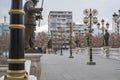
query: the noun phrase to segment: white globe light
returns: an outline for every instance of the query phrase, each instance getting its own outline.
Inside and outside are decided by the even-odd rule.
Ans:
[[[88,16],[89,14],[90,13],[88,9],[85,9],[83,12],[84,15]]]
[[[89,20],[88,17],[84,17],[83,21],[86,25],[87,24]]]
[[[97,17],[93,17],[93,22],[94,24],[98,23],[98,21]]]
[[[120,17],[119,17],[116,22],[119,23],[120,23]]]
[[[92,13],[93,16],[97,16],[98,12],[95,8],[94,10],[93,8]]]

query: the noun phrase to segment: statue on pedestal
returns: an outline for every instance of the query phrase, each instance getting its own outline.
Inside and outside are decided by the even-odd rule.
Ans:
[[[35,50],[35,32],[34,32],[36,29],[36,20],[38,20],[42,19],[42,17],[41,13],[43,9],[42,7],[40,8],[35,8],[36,4],[37,6],[38,0],[27,0],[24,6],[25,16],[24,20],[25,30],[25,41],[24,46],[25,44],[25,50],[31,49]]]
[[[108,46],[109,44],[109,36],[110,36],[107,30],[105,30],[105,35],[104,36],[105,42],[105,46]]]

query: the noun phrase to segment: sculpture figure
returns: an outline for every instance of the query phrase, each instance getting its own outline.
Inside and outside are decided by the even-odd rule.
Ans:
[[[43,9],[42,7],[40,8],[35,8],[36,4],[37,6],[38,0],[29,0],[27,1],[26,2],[24,6],[25,16],[24,20],[25,30],[25,41],[24,46],[25,44],[25,50],[30,49],[30,48],[35,49],[35,43],[34,45],[35,41],[35,32],[34,32],[36,29],[36,20],[38,20],[42,19],[42,17],[41,13]]]

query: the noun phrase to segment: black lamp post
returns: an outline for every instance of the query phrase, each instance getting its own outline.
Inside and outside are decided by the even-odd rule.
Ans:
[[[93,17],[97,15],[97,10],[96,9],[90,10],[92,9],[88,10],[90,9],[85,9],[84,11],[85,17],[84,18],[84,22],[87,26],[88,25],[89,30],[88,35],[89,33],[88,37],[89,35],[88,40],[89,38],[89,43],[90,51],[89,49],[90,53],[89,56],[90,54],[89,58],[89,62],[86,63],[89,65],[95,65],[97,63],[93,62],[92,55],[92,35],[93,29],[92,28],[93,24],[96,24],[98,22],[97,17]]]
[[[54,41],[53,45],[55,46],[53,48],[55,55],[57,50],[56,43],[57,45],[56,38],[56,31],[55,29],[53,36],[54,36],[53,39],[53,43]]]
[[[89,44],[89,33],[87,31],[89,30],[85,29],[84,28],[85,31],[87,43],[87,47],[91,46]]]
[[[70,23],[70,54],[69,58],[74,58],[74,56],[72,54],[72,29],[73,25],[74,24]]]
[[[70,41],[69,39],[70,47],[70,54],[69,58],[74,58],[74,56],[72,54],[72,28],[74,24],[72,22],[68,22],[67,25],[69,25],[70,31]]]
[[[24,30],[25,28],[23,24],[23,16],[25,13],[22,9],[22,0],[12,0],[11,9],[9,12],[10,16],[10,26],[9,24],[10,32],[10,45],[9,52],[8,65],[8,69],[7,74],[4,79],[5,80],[28,80],[28,77],[27,77],[24,65],[25,61],[24,56]]]
[[[103,18],[101,21],[102,26],[100,28],[100,23],[97,23],[97,25],[98,29],[102,31],[103,37],[103,47],[104,45],[104,33],[106,29],[107,31],[109,27],[109,23],[107,21],[106,26],[105,28],[104,23],[105,22]]]
[[[105,31],[104,24],[104,19],[101,20],[102,25],[102,29],[103,37],[103,47],[104,45],[104,29]],[[99,27],[98,28],[99,30]]]
[[[51,29],[51,48],[50,53],[53,52],[53,31]]]
[[[81,45],[80,36],[80,29],[79,31],[78,39],[79,41],[79,45],[78,43],[79,49]]]
[[[79,47],[79,42],[78,37],[78,33],[76,31],[75,39],[76,37],[75,42],[77,47]]]
[[[63,30],[62,27],[60,33],[61,31],[61,54],[59,55],[63,55],[62,49],[63,47],[63,45],[62,40],[63,42],[62,37]]]
[[[55,36],[55,48],[54,49],[56,55],[57,53],[57,33],[56,35],[57,31],[56,29],[54,36]]]

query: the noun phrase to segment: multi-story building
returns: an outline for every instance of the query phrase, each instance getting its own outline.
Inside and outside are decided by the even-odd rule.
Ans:
[[[8,51],[8,50],[9,44],[8,46],[9,42],[9,35],[10,29],[9,31],[8,24],[6,23],[1,23],[0,26],[0,45],[1,43],[0,48],[0,53],[2,53],[6,51]]]
[[[67,25],[65,24],[68,22],[72,22],[72,12],[70,11],[50,11],[48,18],[48,30],[49,34],[50,32],[55,30],[56,31],[59,27],[66,28]]]
[[[77,34],[75,33],[80,33],[84,35],[85,35],[86,31],[87,33],[88,27],[88,26],[81,24],[75,24],[74,33]]]
[[[72,24],[73,21],[72,16],[72,12],[70,11],[50,11],[48,18],[48,33],[51,34],[51,37],[53,41],[52,40],[53,44],[53,49],[55,47],[56,48],[60,48],[62,43],[62,48],[69,48],[69,37],[70,31],[69,32],[68,29],[70,30],[70,27],[67,27],[69,26],[65,23],[71,22]]]
[[[2,36],[5,32],[8,33],[9,33],[10,29],[9,31],[8,24],[6,23],[1,23],[0,26],[0,36]]]

